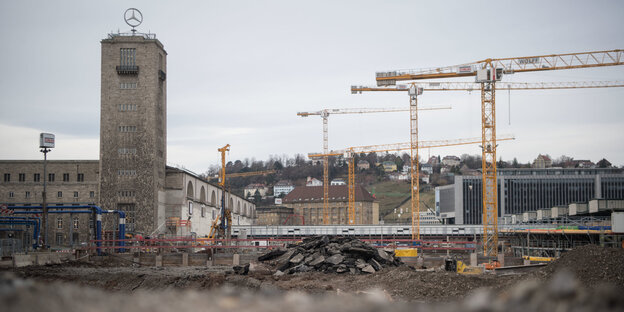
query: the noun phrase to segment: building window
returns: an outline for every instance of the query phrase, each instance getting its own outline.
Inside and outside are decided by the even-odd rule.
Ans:
[[[26,178],[24,177],[26,176],[25,173],[19,173],[18,178],[20,183],[21,182],[25,182]]]
[[[78,198],[79,196],[79,192],[75,191],[74,192],[74,198]]]
[[[27,198],[27,199],[31,197],[31,195],[30,191],[26,191],[25,194],[25,198]]]
[[[126,190],[124,191],[119,191],[118,194],[119,197],[135,197],[135,192],[133,191]]]
[[[136,89],[137,87],[137,83],[135,82],[131,83],[120,83],[120,89]]]
[[[54,173],[50,173],[49,175],[48,173],[48,182],[54,182],[55,178],[55,174]]]
[[[33,176],[33,181],[36,182],[40,182],[40,175],[39,173],[35,173]]]
[[[63,227],[63,219],[60,217],[58,217],[57,220],[57,229],[62,229]]]
[[[14,192],[9,192],[9,198],[14,198]]]
[[[191,215],[193,214],[193,203],[191,202],[189,202],[188,209],[188,214]]]
[[[79,219],[78,217],[74,217],[73,220],[73,229],[78,229],[79,227]]]
[[[89,197],[92,198],[96,197],[95,196],[95,192],[94,191],[90,191]]]
[[[58,199],[59,198],[62,198],[62,191],[59,191],[57,194]]]
[[[56,245],[63,245],[63,234],[61,233],[56,233]]]
[[[137,151],[136,148],[129,148],[123,147],[125,148],[119,148],[118,150],[118,154],[121,155],[135,155]]]
[[[10,182],[10,175],[9,173],[5,173],[4,176],[4,182]]]
[[[211,209],[212,211],[212,219],[215,220],[216,218],[216,209]]]
[[[137,111],[137,104],[119,104],[118,106],[118,110],[123,112],[124,111]]]
[[[63,182],[69,182],[69,173],[63,173]]]
[[[84,182],[84,174],[82,173],[78,173],[77,176],[77,181],[80,182]]]
[[[94,227],[94,220],[93,216],[90,216],[89,219],[89,229],[93,229]]]
[[[118,129],[119,132],[135,132],[137,131],[137,127],[135,126],[127,126],[123,125],[125,126],[119,126]]]
[[[118,170],[118,175],[121,176],[136,176],[136,170]]]
[[[201,205],[201,217],[205,217],[205,206],[203,205]]]
[[[120,65],[123,66],[136,66],[136,49],[134,48],[121,48],[120,51]]]
[[[135,224],[136,208],[135,204],[118,204],[117,206],[118,210],[124,211],[126,214],[125,225],[126,223],[126,231],[130,232],[134,232],[135,230]]]

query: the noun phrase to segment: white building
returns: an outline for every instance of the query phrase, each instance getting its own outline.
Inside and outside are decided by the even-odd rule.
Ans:
[[[286,195],[292,191],[295,187],[290,181],[285,180],[281,180],[274,185],[273,190],[274,197],[278,197],[283,194]]]
[[[427,174],[433,174],[433,166],[431,164],[425,163],[426,164],[422,164],[420,168],[420,171]]]
[[[337,179],[332,180],[330,183],[330,185],[347,185],[346,181],[344,181],[344,179],[337,178]]]
[[[461,160],[460,159],[459,157],[450,155],[451,156],[445,156],[442,160],[442,164],[450,167],[457,166],[459,165]]]
[[[263,184],[257,183],[253,183],[255,184],[250,184],[244,188],[244,196],[247,198],[251,198],[255,196],[256,192],[258,192],[261,197],[264,198],[266,197],[266,194],[268,190],[267,186]]]
[[[307,178],[306,186],[310,186],[308,187],[315,186],[322,186],[323,184],[323,182],[317,179],[310,177]]]

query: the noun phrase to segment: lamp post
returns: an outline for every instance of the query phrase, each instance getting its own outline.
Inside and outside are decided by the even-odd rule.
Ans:
[[[40,145],[41,151],[44,155],[43,171],[43,182],[42,203],[43,217],[42,224],[42,228],[44,235],[43,249],[48,249],[49,245],[48,238],[48,219],[47,196],[46,192],[47,178],[47,153],[51,151],[51,148],[54,148],[55,144],[55,138],[54,134],[46,133],[40,133]]]

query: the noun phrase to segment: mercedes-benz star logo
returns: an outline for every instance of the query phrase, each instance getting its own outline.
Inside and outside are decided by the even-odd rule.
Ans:
[[[138,9],[134,8],[130,8],[125,11],[124,15],[125,21],[128,25],[134,28],[135,27],[139,26],[142,22],[143,18],[142,14]]]

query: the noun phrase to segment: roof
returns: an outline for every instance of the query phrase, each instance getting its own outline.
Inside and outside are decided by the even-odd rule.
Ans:
[[[323,186],[317,186],[309,187],[299,186],[284,197],[283,201],[284,203],[307,202],[323,202]],[[348,185],[329,185],[329,201],[348,201]],[[371,202],[375,200],[369,192],[361,185],[355,185],[355,201],[360,201]]]

